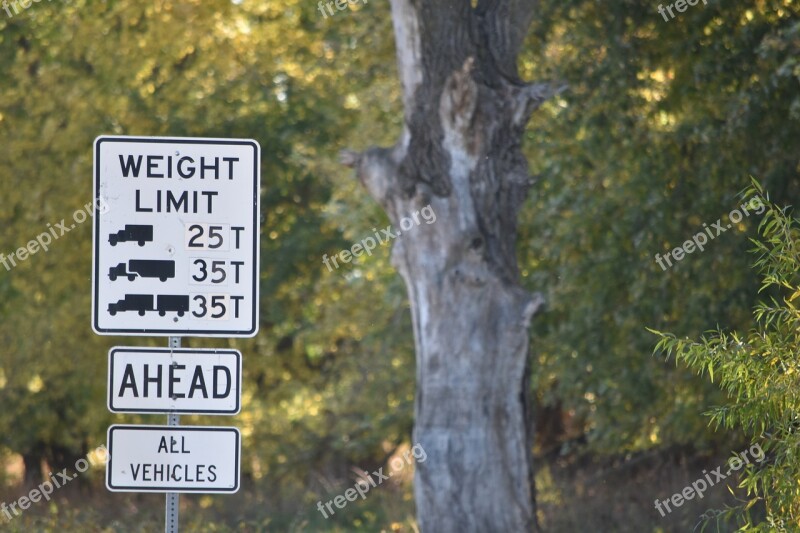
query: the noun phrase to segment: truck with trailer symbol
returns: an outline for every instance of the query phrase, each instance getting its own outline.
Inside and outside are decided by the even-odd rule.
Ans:
[[[116,267],[112,267],[109,271],[109,277],[111,281],[115,281],[119,277],[127,277],[128,281],[133,281],[138,276],[145,278],[157,278],[163,282],[175,277],[175,261],[169,260],[131,260],[127,263],[119,263]]]
[[[158,311],[160,316],[165,316],[167,312],[176,312],[181,318],[189,309],[189,295],[157,295],[159,296],[140,294],[126,294],[124,298],[114,303],[110,303],[108,307],[109,314],[113,316],[118,312],[133,311],[137,312],[140,316],[144,316],[147,311]],[[155,300],[157,306],[153,306]]]

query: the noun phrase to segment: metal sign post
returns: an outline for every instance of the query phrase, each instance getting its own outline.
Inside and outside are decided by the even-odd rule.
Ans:
[[[165,533],[179,533],[179,493],[169,491],[166,495],[165,531]],[[180,415],[173,413],[169,413],[167,426],[180,426]],[[172,349],[181,348],[181,337],[169,337],[169,347]]]

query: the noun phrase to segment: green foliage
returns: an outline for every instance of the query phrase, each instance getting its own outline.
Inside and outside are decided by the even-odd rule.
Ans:
[[[335,253],[386,221],[349,173],[334,161],[338,149],[390,138],[400,119],[390,18],[371,4],[327,20],[320,17],[315,3],[292,0],[274,3],[187,0],[146,5],[126,0],[111,3],[90,1],[38,3],[10,19],[0,10],[0,250],[7,255],[91,200],[91,142],[98,134],[118,134],[256,138],[262,144],[261,327],[258,338],[245,340],[184,339],[184,345],[198,347],[227,346],[239,348],[244,354],[243,414],[233,419],[185,417],[185,423],[231,423],[243,428],[243,476],[273,486],[273,499],[309,500],[326,488],[349,482],[351,464],[367,468],[383,459],[388,451],[410,437],[413,396],[413,341],[404,290],[388,263],[388,247],[362,262],[329,274],[321,262],[322,253]],[[104,441],[109,423],[163,423],[163,416],[111,416],[106,409],[107,349],[113,345],[164,345],[165,340],[96,337],[89,328],[90,296],[91,227],[88,221],[12,270],[0,269],[0,447],[28,458],[29,464],[65,462]]]
[[[798,204],[800,197],[797,155],[800,151],[800,93],[797,88],[800,47],[800,4],[781,0],[700,3],[668,23],[656,12],[657,2],[570,0],[544,0],[520,64],[527,78],[564,80],[570,88],[536,112],[530,125],[527,146],[537,183],[520,225],[519,255],[524,282],[532,289],[546,292],[548,311],[534,321],[535,390],[544,404],[563,404],[563,411],[574,413],[573,424],[584,426],[595,449],[609,453],[681,445],[708,451],[731,437],[710,434],[700,414],[708,404],[725,401],[716,389],[683,369],[656,364],[648,357],[652,344],[644,325],[694,335],[711,328],[716,320],[736,328],[749,328],[758,287],[748,274],[748,237],[753,236],[761,216],[751,215],[709,243],[704,253],[694,253],[664,272],[653,257],[673,249],[719,218],[727,225],[726,214],[741,203],[736,196],[750,174],[759,175],[779,203]]]
[[[796,531],[800,526],[800,439],[800,396],[798,392],[798,377],[800,373],[800,311],[795,304],[800,292],[800,219],[791,217],[787,210],[767,201],[767,208],[759,228],[762,240],[753,240],[758,258],[755,264],[762,278],[761,291],[773,291],[780,295],[758,304],[754,311],[756,326],[745,334],[724,331],[720,327],[696,341],[654,331],[661,337],[654,350],[706,377],[724,390],[729,400],[726,404],[713,408],[708,414],[715,427],[740,429],[760,442],[769,459],[766,463],[747,465],[740,486],[746,490],[751,499],[734,510],[744,514],[762,497],[767,509],[766,521],[757,524],[746,514],[742,531]],[[745,192],[746,196],[763,195],[762,189],[755,183]]]
[[[389,531],[407,532],[419,530],[413,515],[413,502],[410,491],[385,486],[381,491],[369,495],[367,499],[348,503],[345,511],[334,507],[337,514],[324,518],[314,505],[277,510],[262,494],[248,493],[214,500],[208,495],[181,495],[180,530],[225,533],[251,533],[276,532],[300,533],[309,531],[335,533]],[[75,490],[68,495],[59,494],[51,501],[34,504],[26,511],[8,521],[4,515],[0,515],[0,528],[5,533],[21,533],[33,531],[44,533],[72,532],[143,533],[164,530],[163,495],[121,494],[93,494],[88,499],[86,493]],[[3,496],[0,500],[10,502],[12,498]]]
[[[91,144],[97,134],[255,137],[262,144],[262,224],[261,330],[255,340],[185,339],[187,347],[236,346],[245,354],[243,414],[232,419],[185,417],[185,423],[234,424],[243,429],[243,478],[264,489],[271,507],[252,524],[310,507],[307,529],[329,527],[378,529],[388,523],[377,500],[334,523],[319,525],[313,506],[325,493],[336,494],[353,483],[351,467],[375,466],[410,435],[414,394],[413,338],[405,289],[389,263],[389,246],[329,273],[320,261],[388,224],[380,209],[335,158],[339,149],[392,144],[403,126],[388,5],[374,1],[323,20],[314,1],[185,0],[162,2],[76,0],[71,2],[39,2],[11,19],[0,13],[0,253],[8,254],[91,200]],[[652,343],[643,326],[695,336],[718,321],[740,331],[750,328],[758,287],[748,274],[747,240],[762,219],[754,215],[664,273],[652,257],[673,248],[739,204],[735,195],[747,173],[763,177],[777,204],[800,202],[797,156],[800,151],[800,4],[783,0],[747,0],[699,5],[665,23],[652,3],[631,1],[543,0],[519,64],[525,79],[563,79],[571,88],[537,112],[527,131],[526,147],[537,182],[519,225],[520,272],[527,288],[546,292],[548,311],[535,318],[532,339],[534,384],[540,403],[563,405],[579,435],[586,433],[595,449],[612,455],[680,445],[708,452],[732,436],[711,433],[700,413],[710,404],[729,406],[725,392],[681,366],[661,364],[649,357]],[[54,463],[102,443],[110,422],[163,423],[163,416],[111,416],[105,407],[106,354],[110,345],[163,345],[165,340],[98,338],[89,328],[91,229],[87,222],[9,272],[0,265],[0,457],[13,453]],[[72,516],[58,515],[47,527],[91,527]],[[295,523],[289,518],[274,527],[285,530]],[[723,375],[712,365],[716,384]]]

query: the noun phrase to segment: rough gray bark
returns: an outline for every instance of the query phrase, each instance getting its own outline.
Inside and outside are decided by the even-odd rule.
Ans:
[[[371,148],[362,153],[342,152],[342,162],[357,169],[358,178],[384,208],[394,224],[430,203],[437,216],[436,222],[407,231],[393,243],[392,262],[405,280],[411,304],[417,359],[417,381],[414,440],[424,447],[428,459],[416,467],[415,494],[419,523],[423,532],[515,532],[536,530],[527,392],[529,324],[543,299],[520,288],[515,249],[517,217],[532,181],[520,144],[530,114],[553,92],[548,84],[525,84],[518,78],[516,58],[536,8],[535,0],[479,0],[474,8],[469,0],[391,0],[406,124],[400,140],[392,148]]]

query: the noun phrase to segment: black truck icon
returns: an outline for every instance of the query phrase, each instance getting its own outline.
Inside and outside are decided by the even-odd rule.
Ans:
[[[147,311],[153,310],[154,295],[130,294],[126,294],[124,298],[116,303],[110,303],[108,307],[109,314],[113,316],[118,312],[131,311],[137,311],[140,316],[144,316]]]
[[[155,299],[154,295],[132,294],[126,294],[124,298],[115,303],[110,303],[108,307],[109,314],[113,316],[118,312],[131,311],[136,311],[140,316],[144,316],[146,312],[157,310],[160,316],[165,316],[167,312],[177,312],[178,316],[182,316],[189,311],[189,295],[161,295],[157,296],[157,304],[155,309],[153,305]]]
[[[120,263],[109,270],[109,277],[111,281],[115,281],[119,277],[127,277],[128,280],[133,281],[138,276],[145,278],[157,278],[163,282],[175,277],[175,261],[169,260],[131,260],[127,263]]]
[[[140,247],[144,246],[146,242],[153,242],[153,225],[125,225],[124,229],[109,235],[109,243],[113,246],[121,242],[137,242]]]

